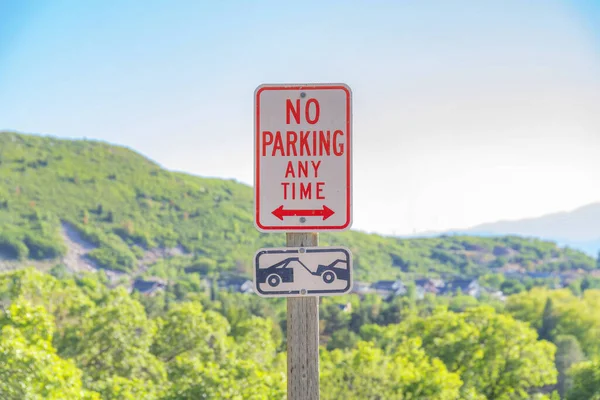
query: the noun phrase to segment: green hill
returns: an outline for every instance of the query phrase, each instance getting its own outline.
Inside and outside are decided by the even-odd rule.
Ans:
[[[0,267],[5,269],[19,267],[26,259],[29,264],[50,265],[62,263],[73,269],[105,268],[140,275],[174,276],[190,272],[250,275],[252,256],[258,247],[284,245],[284,234],[261,234],[253,227],[252,188],[231,180],[203,178],[169,171],[129,149],[94,141],[82,140],[72,141],[0,131]],[[343,233],[321,235],[321,244],[342,244],[351,248],[355,257],[356,279],[370,281],[395,278],[407,274],[446,274],[477,275],[499,267],[543,271],[582,269],[589,270],[596,267],[595,260],[577,251],[559,248],[553,243],[512,237],[478,238],[463,236],[420,239],[398,239],[352,231]]]

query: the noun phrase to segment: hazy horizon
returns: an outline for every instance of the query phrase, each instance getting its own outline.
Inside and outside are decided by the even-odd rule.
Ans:
[[[253,185],[253,91],[261,83],[346,82],[354,94],[354,230],[399,235],[468,228],[484,223],[533,217],[574,209],[600,200],[600,186],[596,174],[600,167],[600,35],[600,3],[592,1],[506,1],[501,4],[429,1],[416,4],[307,1],[298,6],[266,0],[251,4],[229,1],[216,3],[178,2],[178,7],[159,2],[121,3],[116,1],[3,2],[0,6],[0,129],[70,138],[90,138],[130,147],[168,169],[197,175],[233,179]]]

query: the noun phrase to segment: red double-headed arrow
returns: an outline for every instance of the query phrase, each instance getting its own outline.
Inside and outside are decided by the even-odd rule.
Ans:
[[[322,216],[322,219],[325,220],[332,216],[335,212],[329,208],[327,206],[323,205],[322,209],[310,210],[296,210],[284,209],[283,205],[272,211],[272,214],[282,221],[285,216]]]

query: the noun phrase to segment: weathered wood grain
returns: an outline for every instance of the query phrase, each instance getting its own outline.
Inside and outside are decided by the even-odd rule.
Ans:
[[[314,296],[287,299],[287,359],[288,367],[287,384],[288,400],[319,400],[319,320],[318,297]],[[318,233],[287,233],[287,247],[318,246]]]

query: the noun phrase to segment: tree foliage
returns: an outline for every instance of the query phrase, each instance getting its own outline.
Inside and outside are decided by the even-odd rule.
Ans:
[[[577,364],[571,369],[570,373],[572,381],[572,386],[568,393],[567,398],[569,400],[600,400],[600,362],[582,362],[584,363]]]
[[[52,318],[43,307],[33,306],[24,300],[18,300],[10,305],[0,318],[0,398],[8,400],[29,400],[48,399],[52,400],[73,399],[101,399],[98,395],[84,389],[82,382],[82,373],[73,362],[60,358],[52,346],[53,323]]]
[[[556,383],[556,371],[554,364],[555,345],[537,339],[537,333],[525,324],[505,315],[498,314],[490,307],[469,308],[461,313],[440,310],[427,318],[413,317],[398,325],[392,325],[385,328],[377,327],[364,327],[363,332],[365,337],[374,340],[386,349],[394,349],[403,342],[401,338],[418,336],[422,338],[423,348],[428,355],[442,360],[450,371],[458,374],[464,383],[462,388],[464,396],[479,393],[489,400],[500,399],[527,399],[531,390]]]
[[[137,399],[160,400],[190,399],[284,399],[286,392],[285,346],[281,330],[285,328],[285,303],[241,294],[190,292],[178,300],[169,290],[149,298],[130,294],[120,286],[111,288],[101,274],[75,276],[58,274],[61,279],[30,269],[0,274],[0,297],[3,310],[0,317],[0,399]],[[578,298],[569,291],[538,290],[509,297],[507,311],[477,302],[457,302],[441,297],[413,298],[409,295],[386,300],[374,295],[322,298],[321,395],[323,399],[354,398],[368,399],[511,400],[521,399],[554,400],[567,393],[569,399],[588,399],[598,395],[597,362],[585,362],[585,354],[592,357],[594,347],[586,332],[598,311],[591,306],[599,297],[591,289]],[[549,331],[556,345],[539,338],[537,330]],[[576,309],[593,315],[583,316],[574,314]],[[589,303],[584,309],[578,302]],[[551,317],[553,324],[543,321]]]
[[[569,335],[575,337],[586,355],[591,358],[600,356],[600,314],[597,309],[600,302],[600,290],[586,290],[580,298],[567,289],[559,290],[551,290],[539,288],[510,297],[507,302],[507,310],[518,319],[529,323],[541,333],[550,337],[561,335]]]
[[[425,398],[433,400],[453,400],[459,398],[459,390],[462,383],[458,375],[448,371],[443,363],[437,359],[430,359],[421,348],[419,339],[415,339],[404,342],[388,355],[381,349],[376,347],[373,343],[361,341],[350,351],[335,350],[331,352],[322,351],[322,369],[321,384],[324,399],[356,398],[365,399],[412,399]]]

